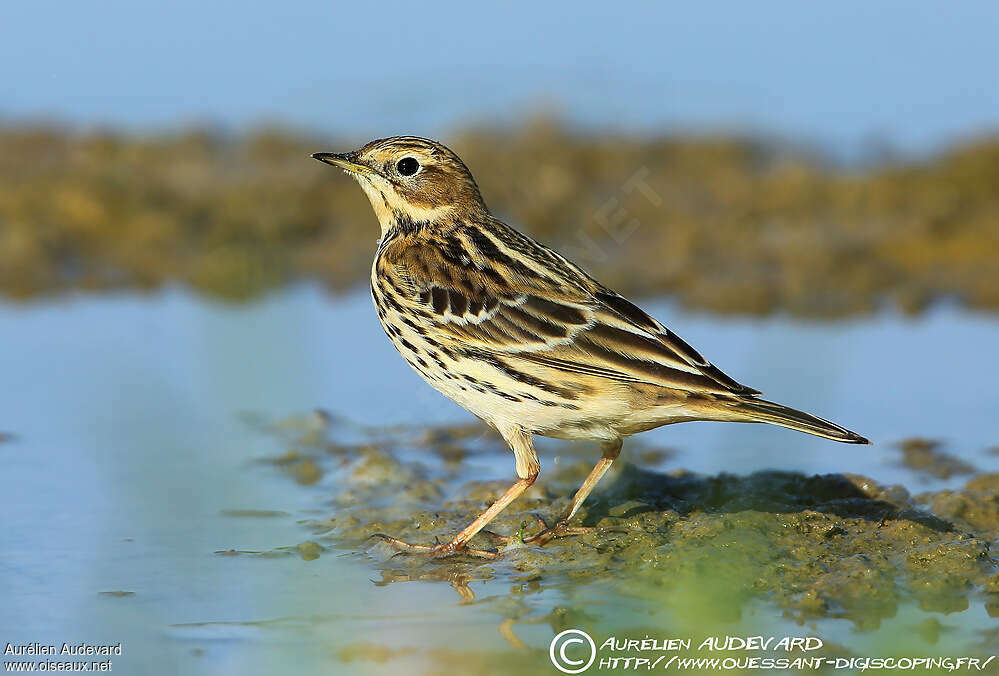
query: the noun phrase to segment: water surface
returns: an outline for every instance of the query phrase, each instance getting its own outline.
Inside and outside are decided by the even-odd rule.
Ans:
[[[404,364],[384,337],[366,295],[332,298],[314,286],[299,286],[243,306],[220,305],[175,288],[153,294],[81,295],[26,304],[0,303],[0,430],[13,438],[0,444],[4,473],[0,558],[4,603],[0,609],[0,638],[13,642],[123,642],[125,654],[114,662],[119,673],[270,673],[296,663],[302,670],[335,673],[343,668],[396,674],[401,663],[426,667],[427,654],[343,662],[345,651],[360,643],[473,648],[487,654],[512,650],[499,630],[495,604],[507,602],[512,580],[503,574],[475,584],[478,602],[463,606],[451,586],[443,581],[375,586],[372,560],[362,552],[332,551],[311,562],[299,556],[251,557],[214,554],[227,549],[269,552],[310,539],[299,521],[330,516],[328,482],[302,487],[259,459],[288,451],[287,442],[244,422],[246,411],[272,421],[322,408],[369,426],[470,422],[470,416],[432,391]],[[873,439],[873,447],[844,446],[766,426],[697,423],[664,428],[642,436],[645,445],[675,449],[667,465],[709,475],[775,469],[804,473],[852,472],[917,492],[959,486],[967,477],[938,480],[902,466],[892,442],[916,435],[945,441],[944,449],[983,471],[999,471],[999,455],[986,452],[999,442],[994,386],[999,380],[999,361],[986,349],[999,340],[999,320],[944,307],[913,320],[891,315],[839,323],[714,317],[681,311],[667,303],[647,303],[648,309],[730,374],[775,399],[824,415]],[[562,587],[530,597],[540,614],[562,604],[589,606],[608,628],[629,615],[634,600],[566,597]],[[796,630],[771,607],[753,602],[727,631]],[[841,620],[822,625],[823,636],[862,651],[885,636],[858,632]],[[485,481],[513,475],[513,458],[498,450],[475,458],[474,469]],[[542,481],[556,462],[580,462],[579,454],[566,455],[564,442],[541,443]],[[899,635],[935,614],[907,607],[881,629]],[[943,619],[956,627],[992,626],[981,603]],[[530,647],[546,648],[552,627],[540,621],[518,627],[516,634]]]

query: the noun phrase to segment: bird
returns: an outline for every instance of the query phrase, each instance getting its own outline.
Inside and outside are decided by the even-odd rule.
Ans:
[[[415,545],[382,533],[375,535],[399,552],[437,557],[461,554],[493,559],[502,555],[500,548],[476,549],[468,544],[499,513],[537,481],[541,467],[532,440],[536,436],[599,442],[603,453],[562,514],[551,526],[539,517],[540,531],[532,537],[518,536],[523,543],[542,545],[555,538],[585,532],[569,522],[617,457],[625,437],[670,424],[692,421],[717,421],[767,423],[849,444],[869,444],[868,439],[825,419],[761,398],[761,393],[726,375],[665,325],[555,251],[503,222],[490,212],[468,167],[453,151],[437,141],[411,135],[376,139],[348,153],[318,152],[312,158],[341,169],[358,182],[372,205],[381,230],[371,270],[370,291],[382,328],[403,358],[427,383],[495,429],[514,453],[516,481],[490,506],[448,542]],[[484,532],[509,544],[513,537]]]

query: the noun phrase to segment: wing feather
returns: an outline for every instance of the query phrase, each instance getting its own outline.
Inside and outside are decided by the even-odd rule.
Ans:
[[[472,355],[488,353],[507,362],[523,361],[557,370],[624,382],[645,383],[681,390],[749,396],[760,394],[725,375],[678,336],[622,296],[598,284],[565,258],[522,235],[475,230],[465,226],[456,234],[448,234],[445,246],[435,246],[433,240],[403,238],[382,249],[376,264],[380,276],[391,278],[398,277],[410,291],[404,301],[421,310],[438,331]]]

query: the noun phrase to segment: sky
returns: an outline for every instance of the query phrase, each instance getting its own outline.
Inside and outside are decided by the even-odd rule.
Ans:
[[[309,0],[282,3],[245,0],[142,2],[135,0],[96,0],[84,3],[14,0],[0,4],[0,120],[48,119],[83,126],[167,129],[202,122],[238,129],[262,123],[279,123],[337,136],[438,135],[470,123],[515,122],[531,112],[552,111],[584,127],[638,132],[688,130],[764,133],[838,149],[876,142],[907,152],[923,152],[999,128],[999,2],[844,1],[815,3],[787,0],[770,2],[584,3],[509,2],[499,7],[478,3],[336,2]]]

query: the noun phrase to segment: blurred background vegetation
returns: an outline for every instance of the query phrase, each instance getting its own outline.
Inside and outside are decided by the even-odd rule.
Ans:
[[[996,439],[999,316],[999,4],[773,0],[767,3],[560,2],[444,3],[233,0],[0,2],[0,459],[3,475],[0,567],[11,591],[0,605],[0,635],[16,643],[124,642],[116,674],[329,673],[496,673],[497,666],[551,674],[546,646],[557,631],[580,626],[596,637],[820,636],[834,655],[999,655],[999,453]],[[726,371],[777,399],[839,421],[877,441],[872,449],[842,447],[768,426],[676,425],[635,438],[580,514],[588,525],[609,517],[630,532],[564,541],[496,565],[389,558],[352,539],[379,530],[424,541],[451,533],[510,484],[510,453],[472,426],[468,414],[421,382],[386,340],[364,289],[379,230],[368,202],[354,181],[309,157],[398,133],[437,137],[465,159],[496,214],[574,259],[604,283],[631,295]],[[593,444],[541,443],[543,479],[498,521],[498,532],[514,532],[527,513],[555,514],[595,461]],[[928,368],[928,356],[947,351],[946,367]]]
[[[518,125],[469,127],[442,138],[468,163],[493,211],[579,261],[602,281],[624,292],[671,295],[687,306],[731,313],[838,316],[867,313],[889,304],[914,313],[943,298],[977,309],[999,310],[999,137],[984,136],[919,159],[842,163],[811,150],[747,137],[715,135],[651,135],[581,132],[555,116],[536,116]],[[150,288],[181,281],[211,296],[242,300],[296,280],[319,279],[337,292],[352,289],[366,278],[379,229],[367,201],[353,181],[309,159],[310,152],[356,148],[359,139],[337,141],[271,127],[236,134],[202,127],[173,132],[72,131],[59,125],[9,124],[0,127],[0,293],[20,300],[71,289]]]

